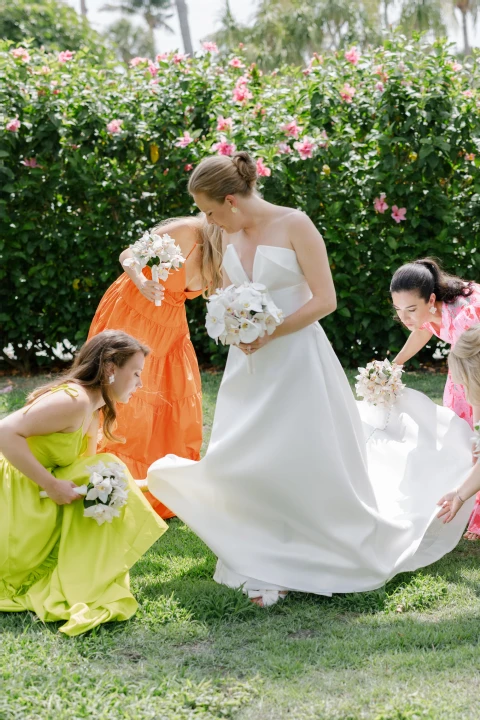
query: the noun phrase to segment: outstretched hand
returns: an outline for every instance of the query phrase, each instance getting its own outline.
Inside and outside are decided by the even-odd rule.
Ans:
[[[458,495],[457,492],[450,492],[445,495],[438,501],[437,505],[441,506],[441,509],[437,515],[437,517],[442,519],[443,523],[449,523],[456,515],[462,506],[463,502]]]

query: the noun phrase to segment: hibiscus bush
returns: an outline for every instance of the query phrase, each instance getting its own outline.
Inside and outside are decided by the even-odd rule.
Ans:
[[[480,100],[477,57],[462,68],[443,42],[430,47],[398,38],[386,41],[383,47],[360,55],[356,48],[326,57],[314,56],[306,69],[285,68],[266,75],[244,61],[241,47],[235,56],[221,58],[210,43],[195,59],[171,53],[153,59],[135,58],[126,72],[113,59],[100,62],[88,50],[50,54],[31,48],[0,44],[0,348],[8,348],[3,361],[27,367],[51,363],[60,348],[82,343],[102,293],[119,274],[118,253],[158,220],[195,211],[186,189],[189,172],[201,158],[213,153],[232,154],[235,149],[246,149],[256,158],[261,191],[266,199],[305,210],[325,237],[338,296],[338,311],[322,322],[343,364],[356,365],[399,349],[406,334],[393,318],[388,291],[391,274],[401,263],[430,253],[440,258],[448,270],[477,280],[480,262],[476,249],[480,238]],[[220,363],[224,354],[207,336],[204,328],[205,306],[201,298],[189,304],[190,332],[201,361]]]

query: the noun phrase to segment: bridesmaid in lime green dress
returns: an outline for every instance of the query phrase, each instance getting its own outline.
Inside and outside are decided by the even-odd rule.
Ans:
[[[64,621],[60,631],[73,637],[106,622],[127,620],[136,612],[137,603],[129,588],[129,569],[166,530],[167,526],[153,510],[125,468],[128,485],[127,501],[113,520],[99,525],[93,517],[84,517],[84,502],[76,487],[88,484],[91,471],[87,468],[98,463],[121,462],[112,454],[96,454],[97,436],[101,416],[104,436],[112,440],[116,403],[126,403],[136,389],[142,386],[140,378],[148,349],[126,333],[105,330],[82,347],[71,369],[60,383],[40,388],[29,397],[26,406],[0,421],[0,612],[33,611],[43,622]]]

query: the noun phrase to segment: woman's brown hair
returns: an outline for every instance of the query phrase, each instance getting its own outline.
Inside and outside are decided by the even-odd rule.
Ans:
[[[115,442],[125,442],[125,440],[112,435],[116,419],[115,402],[112,397],[111,393],[108,373],[106,367],[107,363],[111,363],[120,368],[136,353],[142,352],[145,357],[150,353],[150,349],[131,336],[124,332],[116,330],[106,330],[93,337],[81,347],[70,369],[55,380],[34,390],[27,398],[27,405],[59,384],[72,382],[92,390],[100,389],[105,404],[102,409],[103,423],[103,434],[109,440]]]
[[[435,294],[437,300],[452,304],[459,297],[469,297],[473,291],[473,283],[465,281],[458,277],[446,273],[435,259],[427,257],[406,264],[397,269],[393,276],[390,287],[390,292],[415,291],[425,302],[429,301],[431,294]]]

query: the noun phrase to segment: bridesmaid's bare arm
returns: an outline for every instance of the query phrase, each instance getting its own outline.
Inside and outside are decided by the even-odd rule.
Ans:
[[[27,438],[39,435],[46,435],[59,432],[73,432],[80,428],[91,407],[90,401],[86,395],[81,394],[75,399],[65,393],[55,393],[39,400],[35,405],[17,411],[0,421],[0,450],[6,459],[17,469],[41,488],[47,491],[48,495],[59,504],[67,504],[80,497],[74,490],[75,484],[63,481],[59,481],[35,458],[28,445]]]

